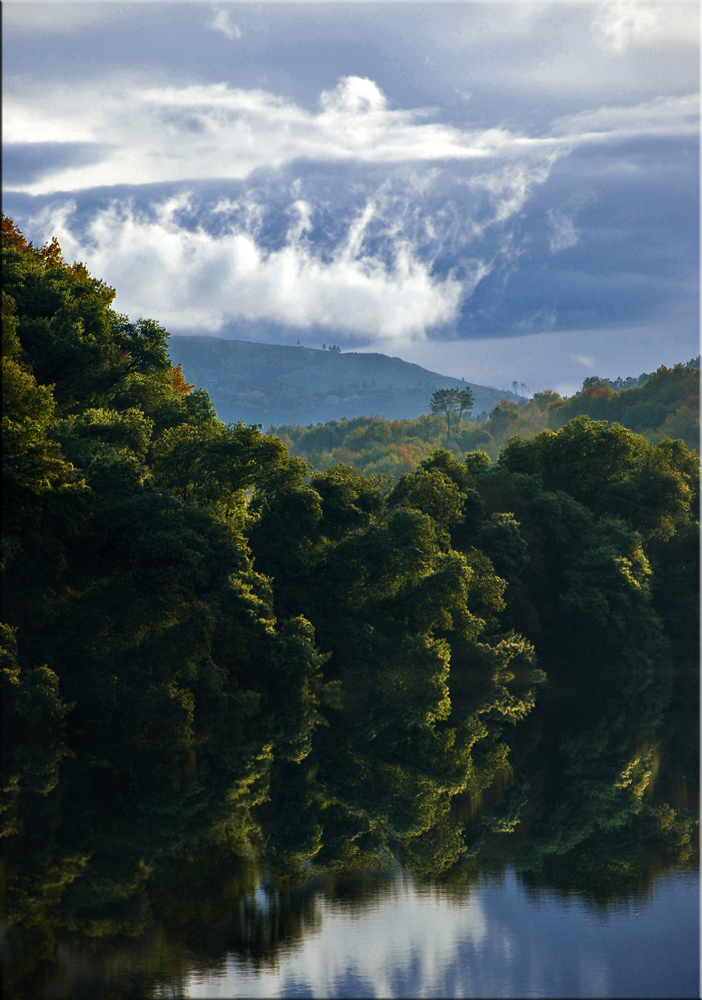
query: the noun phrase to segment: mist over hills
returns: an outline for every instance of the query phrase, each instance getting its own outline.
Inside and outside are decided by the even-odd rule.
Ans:
[[[430,411],[431,394],[438,388],[472,388],[475,400],[472,415],[488,412],[502,399],[520,400],[515,393],[442,375],[397,358],[375,353],[343,353],[310,348],[266,344],[204,336],[170,336],[169,351],[173,364],[182,364],[185,380],[207,390],[218,415],[225,422],[261,423],[265,426],[288,424],[305,425],[339,419],[375,415],[388,419],[415,418]]]

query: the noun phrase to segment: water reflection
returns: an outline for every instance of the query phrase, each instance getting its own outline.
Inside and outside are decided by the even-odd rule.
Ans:
[[[395,878],[366,886],[366,897],[349,906],[348,892],[319,893],[316,898],[317,923],[298,948],[282,948],[276,962],[266,968],[255,971],[236,959],[220,983],[194,978],[188,985],[188,992],[197,996],[207,996],[209,990],[220,990],[220,995],[259,996],[296,993],[310,996],[339,995],[376,996],[412,995],[432,982],[441,982],[459,943],[469,944],[476,949],[482,947],[489,933],[482,901],[468,893],[448,894],[418,885],[399,873]]]
[[[124,797],[108,794],[113,785],[82,787],[87,765],[78,756],[67,761],[55,792],[29,803],[4,852],[7,901],[3,938],[4,994],[23,998],[201,996],[688,996],[697,995],[697,799],[692,741],[681,739],[667,661],[643,663],[618,678],[551,670],[548,692],[527,715],[510,720],[507,687],[499,710],[480,692],[462,691],[462,728],[407,726],[386,701],[383,719],[370,728],[363,698],[338,713],[301,762],[278,762],[270,769],[266,794],[228,815],[218,806],[211,815],[193,805],[195,780],[157,796],[151,783],[125,785]]]
[[[171,868],[152,898],[153,924],[141,935],[90,938],[89,933],[64,934],[51,964],[19,949],[11,957],[17,973],[24,960],[32,969],[23,982],[8,978],[9,994],[51,998],[76,997],[264,997],[268,996],[353,997],[558,997],[684,997],[697,995],[699,926],[697,873],[673,868],[652,877],[652,884],[606,900],[599,895],[529,885],[510,865],[500,874],[469,876],[453,884],[422,881],[399,869],[340,878],[318,877],[295,889],[271,882],[253,863],[233,865],[221,857],[214,868],[229,875],[219,884],[193,884],[186,864],[181,885]]]
[[[299,946],[282,947],[276,961],[259,968],[232,954],[225,969],[216,975],[191,973],[183,983],[186,994],[195,997],[259,997],[290,996],[331,997],[593,997],[626,996],[679,997],[697,995],[696,958],[698,933],[696,878],[678,874],[665,877],[638,907],[621,905],[599,914],[576,898],[566,905],[551,892],[527,893],[512,869],[500,881],[476,883],[469,894],[423,887],[404,874],[379,887],[360,909],[347,907],[337,898],[319,893],[316,899],[317,920]]]

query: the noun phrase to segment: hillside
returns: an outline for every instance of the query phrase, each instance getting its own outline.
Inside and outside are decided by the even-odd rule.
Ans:
[[[416,419],[392,420],[361,418],[329,422],[315,427],[279,426],[275,431],[292,453],[303,457],[319,470],[339,462],[350,465],[365,473],[384,473],[396,477],[414,470],[438,448],[448,448],[456,458],[463,459],[468,452],[480,450],[495,459],[508,442],[518,435],[526,440],[541,431],[561,428],[574,417],[583,416],[619,424],[642,435],[655,445],[667,438],[682,440],[688,448],[699,451],[699,360],[694,359],[686,364],[659,368],[657,372],[626,381],[638,385],[618,391],[603,379],[587,378],[580,393],[566,399],[552,391],[537,393],[528,402],[501,401],[482,419],[461,422],[459,429],[448,438],[444,416],[424,415]]]
[[[207,390],[219,417],[226,422],[260,423],[265,426],[287,424],[306,425],[340,419],[376,415],[388,420],[414,418],[428,412],[431,394],[435,389],[471,386],[475,399],[473,414],[487,413],[502,399],[519,399],[513,392],[488,387],[441,375],[401,359],[373,353],[340,353],[307,348],[264,344],[202,336],[184,337],[171,336],[169,344],[170,356],[175,364],[181,364],[186,381]]]
[[[699,451],[699,356],[684,364],[678,364],[670,368],[663,366],[653,374],[639,377],[639,386],[616,391],[616,384],[603,379],[587,378],[580,393],[562,401],[554,398],[548,405],[548,427],[557,429],[576,416],[587,415],[593,419],[619,423],[628,428],[643,435],[655,445],[665,438],[682,439],[688,447]]]

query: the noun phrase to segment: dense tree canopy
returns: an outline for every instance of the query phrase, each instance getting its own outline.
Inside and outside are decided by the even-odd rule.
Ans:
[[[198,866],[216,884],[226,871],[239,892],[251,886],[244,859],[293,884],[315,872],[335,877],[397,859],[423,877],[465,878],[482,853],[508,850],[530,878],[564,881],[560,857],[578,857],[578,879],[597,881],[583,846],[594,841],[620,858],[623,884],[647,879],[641,860],[653,840],[679,861],[691,856],[692,832],[684,811],[649,796],[657,759],[674,760],[678,780],[694,780],[696,755],[679,711],[695,712],[697,456],[678,440],[653,444],[621,426],[579,416],[562,428],[511,441],[494,464],[479,450],[460,461],[452,451],[435,449],[402,476],[367,475],[342,462],[316,470],[256,427],[220,423],[204,391],[194,391],[168,359],[165,331],[152,320],[131,321],[112,310],[113,291],[77,264],[64,263],[57,242],[36,250],[6,218],[3,222],[3,807],[10,952],[20,992],[32,993],[40,963],[54,954],[58,941],[91,942],[144,933],[157,920],[212,926],[218,908],[206,916],[183,897]],[[527,845],[516,833],[525,825],[534,833]]]

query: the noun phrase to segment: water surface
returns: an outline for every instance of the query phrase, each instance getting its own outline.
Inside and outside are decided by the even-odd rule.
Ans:
[[[565,898],[548,891],[530,891],[510,868],[500,881],[482,880],[463,895],[420,886],[410,877],[400,873],[389,883],[379,883],[375,895],[360,908],[319,893],[315,899],[315,913],[301,942],[283,947],[276,961],[258,969],[231,953],[224,970],[215,973],[189,972],[183,991],[193,997],[697,997],[699,970],[699,927],[698,880],[693,873],[668,872],[645,898],[597,909],[578,897]]]

